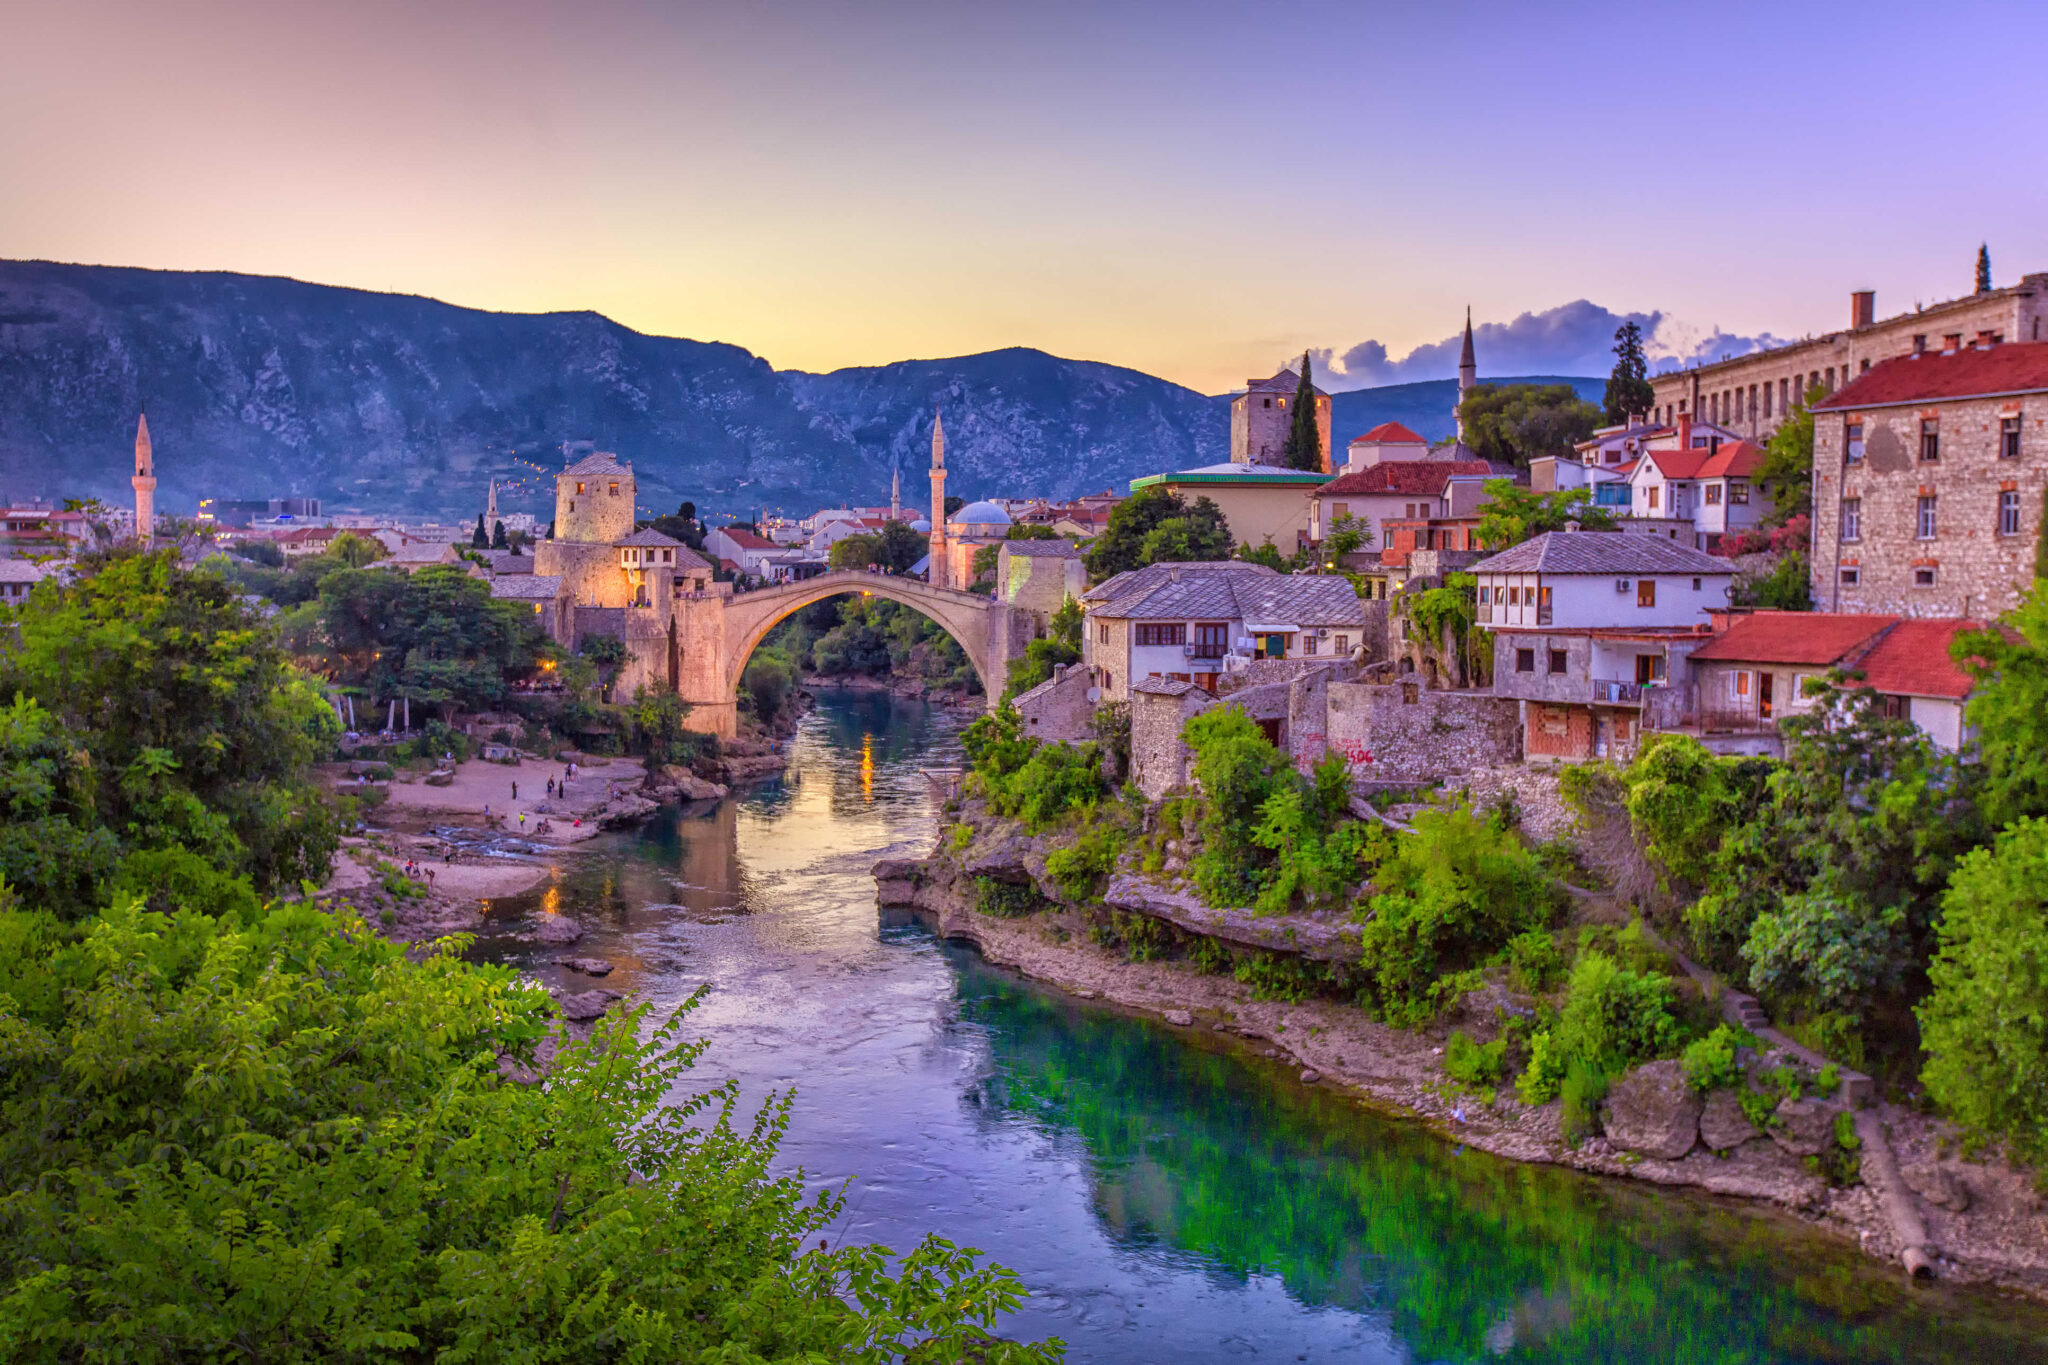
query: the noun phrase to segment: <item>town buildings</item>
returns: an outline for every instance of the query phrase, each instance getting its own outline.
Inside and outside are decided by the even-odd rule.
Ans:
[[[1712,639],[1708,611],[1727,607],[1735,575],[1732,563],[1666,539],[1608,532],[1563,531],[1540,535],[1470,566],[1477,580],[1477,624],[1493,634],[1493,692],[1521,702],[1525,755],[1531,759],[1576,761],[1630,755],[1640,737],[1646,692],[1685,676],[1685,662],[1693,650]]]
[[[1690,523],[1690,543],[1697,549],[1716,550],[1725,535],[1740,535],[1754,528],[1768,516],[1772,505],[1767,491],[1755,479],[1765,457],[1762,448],[1748,441],[1723,442],[1713,437],[1705,448],[1694,445],[1645,448],[1625,475],[1629,492],[1628,516],[1643,522]]]
[[[1683,413],[1717,422],[1749,440],[1762,442],[1811,389],[1829,395],[1884,361],[1907,355],[1948,352],[1983,343],[2048,342],[2042,320],[2048,313],[2048,274],[2030,274],[2012,286],[1989,289],[1878,321],[1872,290],[1852,293],[1848,328],[1787,345],[1651,378],[1655,401],[1652,418],[1667,425]]]
[[[1310,538],[1320,544],[1348,517],[1357,521],[1370,533],[1369,547],[1386,548],[1388,521],[1411,522],[1472,514],[1483,500],[1483,481],[1501,474],[1485,460],[1441,461],[1404,459],[1351,469],[1318,487],[1310,495]]]
[[[1992,617],[2013,607],[2036,575],[2048,486],[2048,342],[1985,342],[1887,360],[1815,407],[1812,593],[1816,605],[1827,611],[1888,613],[1911,617]]]
[[[1217,505],[1235,542],[1255,548],[1270,540],[1282,555],[1291,555],[1309,540],[1312,494],[1328,482],[1328,473],[1291,470],[1267,464],[1233,462],[1143,477],[1130,482],[1133,494],[1150,487],[1162,487],[1191,503],[1205,496]]]
[[[1348,580],[1342,576],[1286,575],[1242,560],[1198,563],[1160,563],[1114,576],[1084,594],[1083,661],[1104,701],[1128,700],[1132,685],[1150,677],[1185,681],[1213,692],[1224,673],[1242,669],[1255,660],[1348,661],[1364,641],[1368,614]]]

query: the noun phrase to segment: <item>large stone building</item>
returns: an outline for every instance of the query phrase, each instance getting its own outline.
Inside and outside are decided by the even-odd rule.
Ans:
[[[1816,607],[1831,612],[1892,614],[1905,617],[1994,617],[2015,605],[2034,576],[2048,482],[2048,342],[1966,346],[1888,360],[1816,406],[1812,586]]]
[[[534,546],[532,573],[494,580],[494,595],[531,604],[550,634],[572,649],[594,634],[614,635],[627,645],[629,657],[615,681],[615,694],[628,697],[642,685],[674,692],[678,684],[682,647],[675,620],[675,601],[681,595],[731,591],[731,584],[714,582],[710,564],[686,546],[654,530],[635,530],[635,479],[630,465],[598,451],[558,474],[554,537]]]
[[[1682,413],[1716,422],[1755,442],[1769,435],[1807,391],[1817,386],[1829,395],[1885,360],[1913,354],[1953,352],[1982,343],[2047,341],[2043,320],[2048,311],[2048,274],[2032,274],[2012,286],[1990,289],[1878,321],[1873,291],[1852,293],[1850,327],[1769,350],[1653,377],[1654,419],[1668,425]]]
[[[1282,466],[1285,446],[1293,418],[1292,409],[1301,379],[1297,373],[1285,368],[1270,378],[1248,380],[1246,392],[1232,402],[1230,461],[1236,465]],[[1331,467],[1331,399],[1325,392],[1315,388],[1316,420],[1323,457],[1323,471],[1326,475]]]

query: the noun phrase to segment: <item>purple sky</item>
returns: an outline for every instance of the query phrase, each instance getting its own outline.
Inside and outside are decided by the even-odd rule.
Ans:
[[[2028,55],[2048,48],[2048,4],[1588,4],[818,3],[245,3],[240,0],[0,0],[0,256],[282,274],[512,310],[594,308],[641,330],[738,342],[780,365],[816,369],[1019,345],[1125,364],[1218,392],[1309,347],[1354,366],[1338,386],[1448,374],[1434,345],[1455,332],[1467,303],[1492,332],[1482,370],[1600,369],[1614,314],[1656,314],[1663,353],[1842,326],[1851,288],[1876,288],[1882,314],[1967,291],[1976,244],[1988,240],[2001,283],[2048,264],[2048,131]]]

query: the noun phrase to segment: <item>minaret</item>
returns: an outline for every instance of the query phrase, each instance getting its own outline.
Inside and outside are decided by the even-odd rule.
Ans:
[[[945,444],[941,418],[935,413],[930,474],[932,498],[929,581],[932,586],[948,587],[946,562],[947,542],[945,496]]]
[[[895,521],[901,520],[901,490],[900,467],[892,467],[892,483],[890,509],[890,520]]]
[[[1476,386],[1476,365],[1470,308],[1469,305],[1458,372],[1457,408],[1455,412],[1457,439],[1462,442],[1466,436],[1462,407],[1471,390]]]
[[[154,525],[154,493],[157,483],[153,468],[153,452],[144,412],[139,418],[135,444],[135,472],[131,482],[135,493],[136,509],[136,533],[138,540],[146,544],[152,537]]]
[[[494,529],[499,518],[495,490],[495,479],[493,478],[489,484],[486,515],[486,523],[487,529]]]

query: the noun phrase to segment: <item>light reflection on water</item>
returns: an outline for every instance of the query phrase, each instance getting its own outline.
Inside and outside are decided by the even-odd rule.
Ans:
[[[1462,1151],[1293,1081],[1277,1066],[1021,982],[898,915],[878,915],[869,868],[878,857],[923,854],[934,833],[930,796],[917,768],[958,762],[957,719],[915,703],[860,695],[831,698],[802,725],[791,780],[715,806],[665,815],[639,834],[595,840],[547,890],[494,905],[491,923],[509,932],[552,903],[589,931],[572,952],[617,964],[603,984],[671,1007],[702,982],[713,988],[693,1023],[712,1042],[699,1067],[706,1079],[736,1076],[753,1099],[792,1086],[798,1093],[783,1160],[821,1186],[855,1177],[842,1236],[908,1248],[927,1230],[979,1247],[1019,1271],[1033,1296],[1006,1330],[1020,1338],[1065,1337],[1073,1361],[1450,1360],[1713,1362],[2010,1361],[2041,1358],[2048,1318],[2039,1308],[1941,1287],[1911,1290],[1889,1271],[1779,1218]],[[503,937],[484,939],[478,951],[581,986],[589,982],[554,964],[562,952]]]

